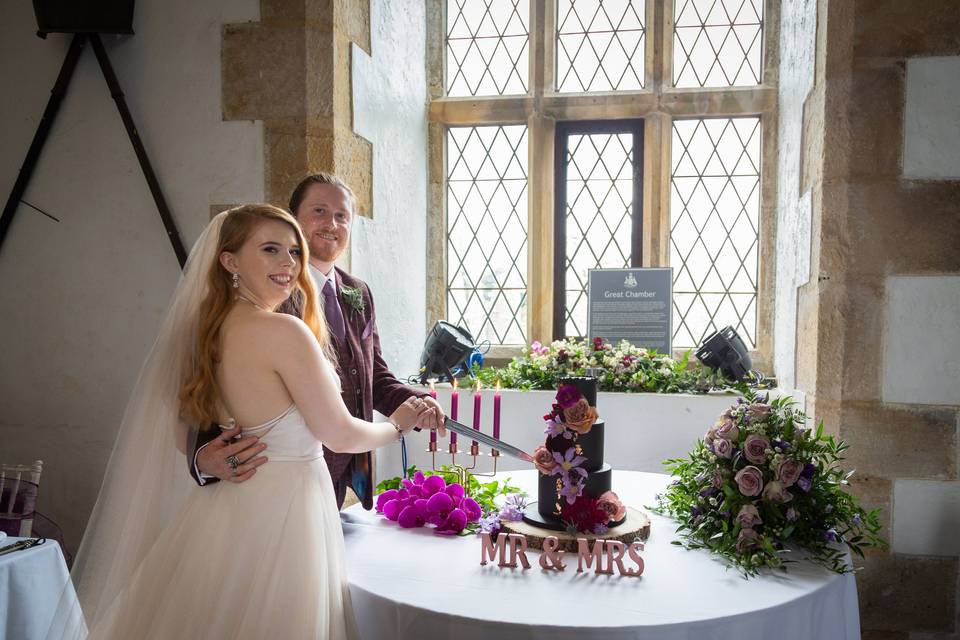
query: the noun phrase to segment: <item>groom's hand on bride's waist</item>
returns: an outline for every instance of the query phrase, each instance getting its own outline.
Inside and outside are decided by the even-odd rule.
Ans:
[[[240,427],[225,431],[197,452],[196,461],[197,469],[204,475],[217,477],[221,480],[237,483],[246,481],[255,474],[258,467],[267,462],[267,457],[260,455],[266,448],[266,444],[262,443],[254,436],[244,436],[238,439],[234,439],[240,432]]]

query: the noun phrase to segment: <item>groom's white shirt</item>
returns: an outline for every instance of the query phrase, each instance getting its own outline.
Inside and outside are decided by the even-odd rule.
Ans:
[[[322,292],[327,280],[331,278],[335,294],[338,293],[336,280],[334,276],[335,267],[332,266],[330,270],[326,275],[322,272],[310,262],[308,271],[312,278],[317,288],[317,292],[320,298],[320,304],[324,304],[324,297]],[[209,442],[196,449],[193,463],[196,476],[199,480],[200,486],[204,485],[206,481],[215,477],[201,473],[197,465],[197,459],[200,452]]]

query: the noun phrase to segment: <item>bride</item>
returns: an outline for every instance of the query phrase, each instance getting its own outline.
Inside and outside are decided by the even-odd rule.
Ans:
[[[173,638],[347,638],[354,627],[344,566],[343,538],[331,480],[323,459],[322,443],[337,452],[364,452],[396,441],[429,409],[415,397],[403,404],[387,423],[370,423],[352,417],[342,402],[327,333],[307,265],[307,242],[293,217],[270,205],[246,205],[217,215],[195,245],[167,317],[133,392],[73,573],[82,611],[65,595],[49,637],[166,639]],[[213,424],[227,430],[236,425],[266,444],[270,463],[259,468],[256,481],[198,488],[182,470],[189,438],[196,437],[196,426]],[[303,320],[272,311],[298,289],[305,300]]]

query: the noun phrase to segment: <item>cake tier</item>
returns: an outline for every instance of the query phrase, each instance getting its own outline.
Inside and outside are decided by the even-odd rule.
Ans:
[[[551,518],[558,522],[558,511],[556,507],[559,501],[563,499],[558,497],[557,482],[560,476],[539,474],[538,495],[538,512],[545,518]],[[585,483],[584,494],[595,498],[612,489],[612,467],[608,464],[602,464],[599,470],[588,473]]]
[[[568,439],[561,435],[547,438],[545,445],[548,450],[559,453],[563,455],[572,445],[579,445],[581,450],[580,454],[588,459],[581,466],[585,471],[592,472],[600,470],[603,465],[604,455],[604,440],[605,422],[599,418],[593,425],[587,434],[576,434],[576,440]]]

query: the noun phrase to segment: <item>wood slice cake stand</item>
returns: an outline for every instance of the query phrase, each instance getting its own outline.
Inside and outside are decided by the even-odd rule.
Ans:
[[[610,528],[607,533],[600,535],[581,533],[571,534],[565,531],[557,531],[534,526],[524,521],[501,521],[501,527],[504,532],[524,535],[527,539],[528,547],[541,551],[544,539],[550,536],[556,536],[559,541],[558,549],[576,553],[578,548],[577,538],[585,538],[590,544],[595,539],[616,540],[629,544],[639,538],[646,541],[650,532],[650,518],[641,511],[627,506],[627,516],[623,523],[615,527]]]

